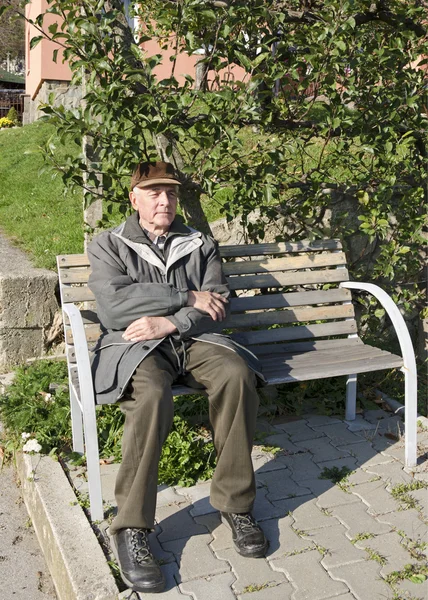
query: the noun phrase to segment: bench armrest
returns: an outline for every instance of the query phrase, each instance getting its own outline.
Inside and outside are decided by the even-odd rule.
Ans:
[[[103,512],[100,473],[95,404],[94,392],[92,375],[87,343],[83,321],[79,310],[73,303],[66,303],[62,307],[63,311],[68,316],[73,337],[76,358],[80,395],[80,403],[84,426],[84,433],[88,475],[90,506],[92,519],[100,521],[104,519]]]
[[[415,355],[409,332],[402,315],[398,308],[390,296],[378,286],[374,284],[355,282],[340,282],[340,287],[365,291],[371,294],[381,303],[391,320],[398,338],[404,363],[401,369],[404,373],[405,377],[405,463],[408,468],[414,467],[417,463],[417,376]]]
[[[339,284],[340,287],[350,289],[365,291],[374,296],[381,304],[390,318],[396,332],[399,342],[404,363],[403,369],[411,371],[416,375],[416,361],[412,341],[407,326],[401,313],[397,306],[389,295],[381,288],[374,284],[369,283],[353,282],[347,281]]]
[[[81,312],[73,303],[65,303],[62,307],[64,313],[68,316],[73,337],[78,375],[79,381],[79,385],[90,389],[90,393],[93,398],[93,393],[92,376],[87,342]],[[81,387],[81,394],[83,398],[83,391]]]

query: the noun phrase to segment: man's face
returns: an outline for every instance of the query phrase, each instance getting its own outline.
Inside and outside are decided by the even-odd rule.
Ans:
[[[158,234],[168,231],[171,224],[175,217],[177,208],[178,190],[176,185],[166,185],[162,184],[151,187],[140,188],[136,187],[131,191],[129,195],[131,203],[134,209],[138,211],[140,219],[140,224],[149,231]]]

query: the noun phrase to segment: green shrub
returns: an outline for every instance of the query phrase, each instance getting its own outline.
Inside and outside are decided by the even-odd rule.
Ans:
[[[69,401],[67,366],[64,361],[41,360],[18,368],[13,382],[0,397],[0,418],[6,429],[3,445],[12,450],[19,448],[29,439],[34,439],[41,445],[43,453],[67,454],[71,452],[71,442],[72,438]],[[193,403],[187,395],[176,399],[176,414],[171,432],[164,445],[159,467],[159,483],[188,486],[193,485],[200,479],[205,480],[211,477],[215,462],[214,448],[204,428],[192,426],[186,419],[203,413],[203,403],[206,399],[197,397]],[[121,446],[124,419],[119,404],[101,406],[97,411],[97,423],[100,455],[102,459],[113,457],[118,462],[122,459]],[[49,393],[49,386],[52,382],[58,384],[55,394]]]
[[[11,107],[8,112],[6,116],[6,118],[13,122],[15,124],[19,123],[18,122],[18,114],[15,108],[13,107]]]
[[[42,446],[42,451],[47,453],[57,448],[59,452],[70,445],[71,437],[70,409],[67,382],[67,365],[63,362],[42,360],[31,364],[22,366],[17,369],[13,383],[7,388],[6,393],[0,396],[0,418],[6,429],[7,435],[17,448],[20,444],[22,433],[30,433]],[[61,385],[54,395],[49,393],[49,385],[52,381]]]

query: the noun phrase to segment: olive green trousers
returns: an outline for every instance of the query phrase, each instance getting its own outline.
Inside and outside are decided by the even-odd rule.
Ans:
[[[223,512],[246,512],[251,510],[255,499],[256,488],[251,456],[259,399],[256,387],[256,376],[238,354],[222,346],[196,341],[186,350],[186,373],[180,376],[177,357],[167,339],[141,363],[135,373],[120,407],[126,416],[122,444],[123,459],[117,476],[115,492],[118,509],[118,513],[110,528],[112,534],[125,527],[153,528],[156,508],[158,465],[163,444],[172,426],[174,409],[171,385],[177,381],[192,386],[206,389],[209,401],[209,417],[213,432],[213,440],[217,455],[217,464],[211,485],[210,500],[213,507]]]

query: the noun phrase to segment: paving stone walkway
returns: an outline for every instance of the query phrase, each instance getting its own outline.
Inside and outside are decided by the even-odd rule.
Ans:
[[[299,420],[262,427],[267,431],[266,446],[279,446],[283,450],[273,455],[256,445],[253,454],[258,490],[254,513],[271,544],[265,559],[244,559],[234,551],[229,531],[209,503],[209,481],[187,488],[159,486],[157,525],[152,537],[154,552],[162,564],[167,580],[167,590],[159,596],[168,600],[273,600],[428,600],[428,580],[411,576],[428,568],[428,488],[428,428],[424,425],[418,429],[419,465],[413,470],[403,468],[404,443],[399,434],[402,425],[400,419],[383,411],[367,411],[352,422],[322,416],[308,415]],[[102,465],[104,498],[114,508],[114,481],[118,465]],[[124,590],[119,597],[123,600],[143,600],[154,596]],[[75,486],[85,492],[85,485],[77,469],[73,474]],[[336,484],[331,478],[346,470],[351,472]],[[102,523],[103,531],[109,523]]]

